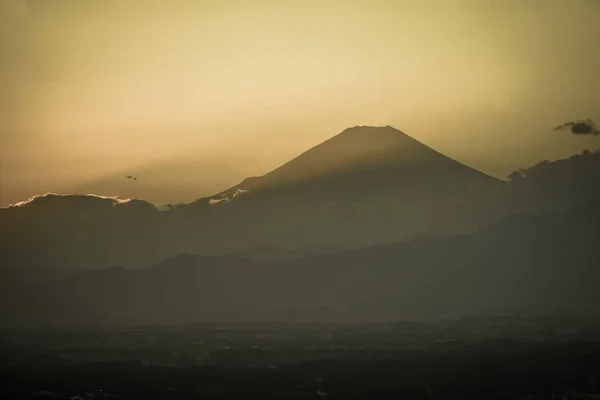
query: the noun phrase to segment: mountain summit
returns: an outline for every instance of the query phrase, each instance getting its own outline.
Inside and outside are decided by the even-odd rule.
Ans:
[[[427,185],[432,181],[449,180],[458,185],[492,185],[500,183],[498,180],[464,165],[438,152],[391,126],[379,127],[357,126],[346,130],[307,151],[285,164],[261,177],[248,178],[241,183],[215,196],[217,199],[225,197],[230,198],[240,190],[253,192],[295,188],[305,190],[311,185],[313,191],[320,185],[321,196],[326,193],[348,195],[359,190],[395,191],[404,187],[419,186],[419,181]]]
[[[490,210],[494,193],[503,186],[503,182],[464,165],[432,149],[393,127],[359,126],[347,129],[263,176],[246,179],[239,184],[212,197],[198,200],[197,205],[210,205],[218,215],[210,218],[220,221],[217,228],[201,240],[217,245],[230,240],[242,248],[261,246],[295,247],[316,244],[338,247],[363,246],[423,236],[440,235],[470,231],[498,215]]]

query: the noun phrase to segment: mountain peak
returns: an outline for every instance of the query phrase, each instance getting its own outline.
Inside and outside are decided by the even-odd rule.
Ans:
[[[359,125],[347,128],[336,136],[356,136],[363,135],[367,136],[396,135],[397,138],[402,137],[408,138],[412,140],[415,140],[405,133],[389,125],[383,126],[378,126]]]
[[[347,132],[366,131],[370,131],[393,130],[397,132],[402,132],[389,125],[383,126],[358,125],[355,126],[346,128],[342,133]]]
[[[390,125],[381,126],[367,125],[357,125],[355,126],[346,128],[343,132],[352,131],[369,130],[373,131],[374,130],[382,131],[380,130],[391,130],[402,133],[401,131],[395,128]]]
[[[299,182],[310,182],[344,176],[347,183],[351,182],[360,186],[361,180],[368,179],[367,175],[372,177],[383,178],[384,175],[392,178],[404,175],[420,175],[425,181],[433,175],[443,174],[444,170],[453,170],[462,168],[467,175],[484,175],[438,152],[394,127],[388,126],[358,126],[350,127],[338,134],[303,153],[285,164],[261,177],[250,179],[214,197],[228,197],[240,189],[253,191],[285,186]],[[389,182],[390,186],[398,184],[397,178],[395,183]],[[357,179],[353,182],[352,175]],[[486,176],[490,180],[494,179]]]
[[[376,161],[371,159],[373,157],[381,161],[381,157],[390,157],[396,159],[403,153],[402,157],[421,156],[423,152],[427,152],[442,155],[403,132],[388,125],[389,126],[357,126],[348,128],[337,135],[310,150],[311,151],[322,148],[331,153],[337,153],[341,152],[346,156],[352,158],[367,159],[371,162]]]

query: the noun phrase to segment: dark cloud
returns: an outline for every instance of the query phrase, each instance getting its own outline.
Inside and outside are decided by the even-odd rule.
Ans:
[[[596,135],[600,134],[600,130],[596,126],[593,120],[589,119],[581,120],[570,121],[559,125],[554,128],[554,130],[558,130],[569,129],[573,134],[582,135]]]

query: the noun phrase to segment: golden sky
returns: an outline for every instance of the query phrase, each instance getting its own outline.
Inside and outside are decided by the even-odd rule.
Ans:
[[[579,137],[549,130],[558,123],[579,118],[600,118],[600,0],[287,0],[283,1],[217,0],[0,0],[0,160],[3,166],[1,204],[12,203],[41,192],[82,192],[139,197],[158,203],[189,201],[230,187],[247,176],[260,175],[335,134],[353,125],[392,125],[432,147],[471,166],[501,178],[519,167],[600,147],[599,137]],[[138,175],[137,183],[125,179],[125,175]]]

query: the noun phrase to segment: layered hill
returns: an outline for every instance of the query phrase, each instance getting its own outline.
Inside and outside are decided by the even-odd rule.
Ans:
[[[106,268],[119,265],[125,268],[142,268],[181,253],[212,255],[235,254],[240,257],[257,260],[275,260],[296,259],[304,255],[330,253],[332,249],[358,248],[414,239],[472,233],[478,228],[510,214],[535,214],[562,213],[600,195],[600,152],[587,152],[564,160],[545,162],[513,174],[509,182],[499,181],[447,157],[391,127],[354,127],[346,130],[262,177],[250,178],[216,195],[161,211],[147,202],[89,195],[43,195],[0,211],[0,266],[3,270],[53,268],[60,270]],[[7,275],[12,280],[37,280],[34,273],[11,273]],[[41,273],[51,277],[55,273]]]
[[[201,321],[288,320],[303,314],[304,319],[322,318],[356,320],[392,320],[489,315],[530,316],[600,312],[598,288],[600,281],[600,202],[594,202],[566,214],[539,216],[515,216],[504,219],[470,235],[401,243],[283,262],[260,263],[231,256],[215,257],[180,255],[139,271],[128,271],[118,268],[99,271],[82,272],[71,277],[51,282],[22,285],[3,291],[0,307],[1,324],[8,326],[104,324],[142,324],[189,323]]]

